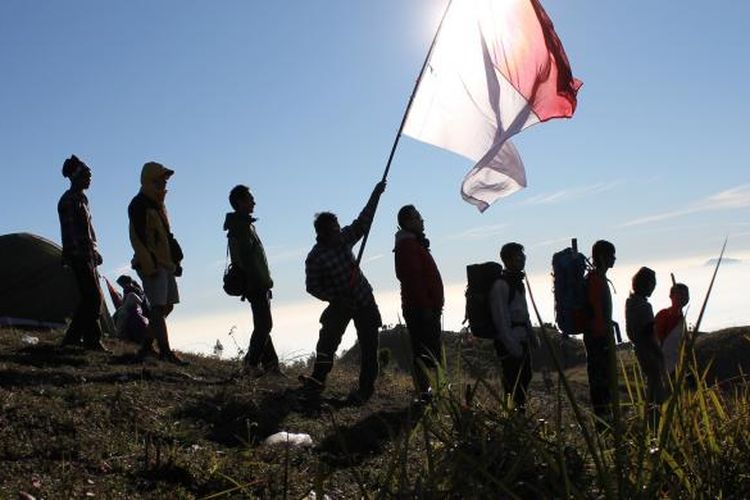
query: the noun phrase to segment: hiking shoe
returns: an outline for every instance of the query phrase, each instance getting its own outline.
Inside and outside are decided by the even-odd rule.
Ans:
[[[84,349],[89,351],[98,352],[109,354],[113,352],[106,347],[99,341],[91,343],[84,343],[83,346]]]
[[[166,362],[180,366],[186,366],[190,364],[188,361],[182,359],[176,354],[172,351],[168,351],[167,353],[160,355],[160,360]]]
[[[350,406],[362,406],[366,404],[372,396],[372,392],[365,392],[358,389],[350,392],[345,401],[346,404]]]
[[[311,376],[299,375],[298,380],[302,383],[301,392],[303,399],[310,401],[319,401],[325,385]]]

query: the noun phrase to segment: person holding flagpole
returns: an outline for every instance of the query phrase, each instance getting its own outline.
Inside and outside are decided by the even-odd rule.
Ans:
[[[386,182],[382,180],[376,184],[367,203],[357,218],[348,226],[341,228],[335,214],[328,212],[318,213],[314,221],[316,243],[306,258],[305,267],[307,292],[328,304],[320,318],[321,327],[316,348],[316,357],[312,375],[300,377],[304,391],[310,399],[316,399],[323,391],[327,375],[331,371],[335,354],[350,320],[354,322],[361,354],[361,362],[358,388],[349,395],[348,402],[352,404],[363,404],[372,396],[378,372],[378,329],[382,323],[380,313],[374,298],[371,286],[359,267],[351,249],[368,232],[380,197],[385,190]]]

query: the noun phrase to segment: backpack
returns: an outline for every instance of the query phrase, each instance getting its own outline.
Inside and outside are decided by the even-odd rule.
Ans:
[[[484,263],[467,265],[466,270],[467,274],[466,301],[466,307],[464,323],[468,321],[470,330],[473,335],[480,338],[493,339],[497,337],[489,306],[489,297],[492,286],[499,279],[503,278],[503,266],[496,262],[486,262]],[[508,301],[512,300],[512,293]]]
[[[569,247],[554,254],[552,259],[553,277],[553,290],[555,306],[555,319],[559,329],[565,335],[573,335],[583,333],[588,310],[588,302],[586,292],[586,272],[589,266],[586,257],[575,249]]]
[[[244,300],[246,294],[247,288],[246,278],[244,273],[241,269],[230,262],[229,251],[229,245],[227,245],[227,258],[223,278],[223,290],[230,296],[239,296]]]

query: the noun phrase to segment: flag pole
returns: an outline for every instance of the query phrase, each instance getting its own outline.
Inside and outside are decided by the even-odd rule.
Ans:
[[[727,245],[728,237],[726,237],[721,251],[715,267],[713,273],[709,286],[697,320],[696,324],[694,328],[694,333],[696,337],[699,333],[699,330],[709,298],[711,294],[712,290],[717,274],[719,268],[722,261],[726,246]]]
[[[389,173],[392,161],[396,150],[412,104],[421,80],[434,48],[442,26],[453,0],[448,0],[448,2],[425,58],[417,78],[412,92],[407,104],[406,109],[403,115],[398,132],[393,143],[381,181],[385,181]],[[356,264],[359,267],[369,235],[370,229],[369,226],[363,237],[358,253]]]

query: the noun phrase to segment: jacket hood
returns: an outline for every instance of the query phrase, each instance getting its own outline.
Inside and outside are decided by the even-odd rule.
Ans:
[[[236,212],[230,212],[226,214],[223,229],[225,231],[231,231],[235,230],[240,227],[249,223],[254,223],[257,219],[249,215]]]
[[[413,239],[417,239],[417,237],[413,232],[407,231],[403,229],[399,229],[395,234],[395,239],[394,248],[402,241]]]
[[[174,171],[157,162],[148,162],[143,165],[141,176],[141,191],[149,198],[160,203],[163,203],[166,195],[166,189],[160,189],[154,186],[154,181],[161,178],[170,178],[174,173]]]

